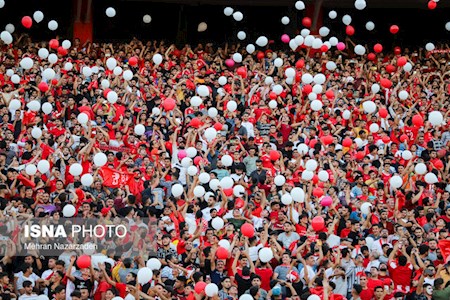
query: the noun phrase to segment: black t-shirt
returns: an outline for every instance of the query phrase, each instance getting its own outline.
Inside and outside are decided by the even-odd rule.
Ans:
[[[238,295],[240,296],[244,294],[246,290],[250,289],[252,285],[251,282],[251,276],[247,277],[249,278],[244,278],[240,275],[237,272],[235,275],[235,279],[237,283],[238,287]]]
[[[90,279],[84,280],[79,278],[75,278],[74,282],[75,288],[76,290],[87,289],[90,291],[92,291],[93,287],[93,283]]]

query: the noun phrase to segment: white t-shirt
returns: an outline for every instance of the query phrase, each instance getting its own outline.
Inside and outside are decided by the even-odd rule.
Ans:
[[[23,289],[23,283],[24,281],[28,281],[32,282],[32,286],[34,287],[37,280],[41,278],[33,272],[29,277],[24,276],[24,274],[21,270],[20,272],[15,274],[15,277],[17,277],[17,289]]]

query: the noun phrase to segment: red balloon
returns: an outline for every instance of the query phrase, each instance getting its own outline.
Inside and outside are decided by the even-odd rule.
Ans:
[[[432,0],[428,2],[428,7],[430,10],[434,10],[437,6],[437,3],[434,1]]]
[[[223,247],[218,247],[216,251],[216,255],[218,259],[226,259],[228,258],[228,254],[229,254],[227,249]]]
[[[81,269],[85,268],[89,268],[91,265],[91,260],[90,256],[86,255],[81,255],[77,260],[77,266]]]
[[[324,219],[320,216],[317,216],[313,218],[312,223],[312,227],[315,231],[319,231],[325,228],[325,223]]]
[[[241,233],[245,236],[249,238],[253,237],[254,235],[255,234],[253,225],[250,224],[250,223],[246,223],[241,226]]]
[[[317,187],[313,189],[313,195],[318,198],[322,197],[324,194],[324,193],[323,189],[322,189],[318,187]]]
[[[444,165],[442,161],[441,160],[437,160],[433,163],[435,167],[435,168],[439,169],[443,169],[444,167]]]
[[[367,57],[368,57],[368,60],[373,61],[377,60],[376,59],[376,55],[373,53],[369,53]]]
[[[311,93],[312,91],[312,86],[309,84],[307,84],[303,86],[303,92],[307,94]]]
[[[61,46],[59,46],[57,51],[59,55],[60,54],[62,56],[64,56],[68,54],[68,50],[64,48]]]
[[[326,145],[328,145],[334,142],[332,141],[334,140],[332,136],[330,135],[325,135],[327,136],[323,136],[321,139],[321,141]]]
[[[314,148],[315,144],[316,145],[318,141],[317,139],[312,139],[311,141],[310,139],[309,146],[310,148]]]
[[[47,83],[43,81],[41,81],[38,85],[39,90],[42,92],[47,92],[49,88]]]
[[[401,48],[397,46],[394,48],[394,54],[396,55],[400,55],[401,53]]]
[[[201,281],[200,281],[195,284],[194,289],[197,294],[199,294],[203,292],[204,292],[205,288],[207,284],[205,282]]]
[[[380,82],[382,87],[386,88],[390,88],[392,86],[392,82],[388,79],[384,78],[382,78]]]
[[[313,184],[317,184],[319,181],[318,175],[316,174],[314,174],[312,179],[313,183]]]
[[[22,25],[26,28],[28,29],[31,28],[33,22],[31,17],[27,16],[24,16],[22,19]]]
[[[382,118],[386,118],[388,114],[388,112],[386,108],[380,108],[378,111],[380,117]]]
[[[271,150],[269,153],[270,159],[273,161],[275,161],[279,159],[280,157],[280,156],[279,152],[275,150]]]
[[[383,46],[380,44],[378,43],[374,45],[374,51],[377,53],[381,53],[383,49]]]
[[[328,47],[326,45],[322,45],[321,48],[321,52],[327,52],[328,51]]]
[[[402,134],[400,137],[400,140],[402,143],[408,140],[409,139],[407,135],[406,134]]]
[[[168,98],[164,100],[163,105],[163,106],[166,111],[170,111],[174,109],[176,105],[176,101],[172,98]]]
[[[272,100],[278,99],[277,98],[277,94],[275,92],[271,91],[269,94],[269,98]]]
[[[57,85],[58,83],[58,81],[55,77],[53,80],[52,78],[51,84],[53,85]]]
[[[214,129],[215,127],[216,131],[221,131],[223,127],[223,125],[221,123],[217,122],[214,124]]]
[[[198,157],[195,157],[193,161],[196,166],[197,164],[197,167],[200,163],[202,159],[202,157],[200,156],[196,156]]]
[[[128,61],[128,63],[132,66],[133,66],[137,65],[138,61],[138,59],[134,56],[132,57],[130,57]]]
[[[394,66],[390,64],[386,66],[386,70],[388,73],[392,73],[396,71],[396,70],[395,66]]]
[[[247,71],[245,67],[239,67],[236,72],[237,74],[243,78],[246,78],[247,76]]]
[[[51,39],[49,43],[50,48],[53,49],[57,49],[59,46],[59,41],[56,39]]]
[[[355,31],[354,27],[350,25],[347,25],[346,30],[346,34],[350,36],[354,35]]]
[[[425,124],[424,123],[423,119],[421,115],[414,115],[412,119],[412,123],[417,127],[421,127]]]
[[[389,143],[390,141],[390,140],[389,136],[385,136],[382,138],[382,142],[385,144]]]
[[[301,59],[297,61],[296,64],[296,68],[298,69],[302,69],[304,67],[305,63],[303,59]]]
[[[392,25],[390,28],[390,32],[393,34],[394,34],[398,33],[399,29],[400,28],[396,25]]]
[[[349,138],[345,138],[342,143],[342,146],[345,147],[351,147],[352,143],[353,143],[351,139]]]
[[[233,194],[233,188],[228,188],[230,189],[223,189],[224,194],[228,197],[232,196]]]
[[[312,22],[311,18],[307,17],[304,17],[302,20],[302,24],[303,26],[308,28],[311,27],[312,23]]]
[[[406,65],[407,61],[406,57],[401,57],[397,59],[397,65],[401,67],[405,65]]]
[[[328,100],[329,99],[334,99],[334,95],[335,97],[333,90],[329,89],[330,90],[327,90],[325,94]]]
[[[365,156],[365,152],[363,151],[359,151],[356,153],[356,157],[358,160],[362,160]]]
[[[103,93],[104,98],[107,98],[108,93],[112,90],[109,88],[108,88],[104,90]]]
[[[257,58],[260,60],[264,59],[265,56],[264,52],[260,51],[257,53]]]
[[[196,128],[200,127],[201,123],[201,122],[198,118],[194,118],[190,121],[189,125],[192,127]]]
[[[176,49],[173,51],[173,55],[177,57],[180,57],[182,53],[181,52],[180,50]]]
[[[235,199],[235,203],[234,207],[237,209],[239,209],[245,206],[243,205],[245,204],[243,199],[241,198],[237,198]]]

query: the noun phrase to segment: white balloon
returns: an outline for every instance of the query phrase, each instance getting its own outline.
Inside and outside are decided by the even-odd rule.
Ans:
[[[44,14],[40,11],[35,11],[33,15],[33,19],[38,23],[40,23],[44,18]]]
[[[364,10],[362,9],[366,8],[366,2],[363,0],[356,0],[354,4],[355,8],[359,10]]]
[[[199,32],[203,32],[207,30],[207,23],[203,22],[199,23],[197,30]]]
[[[241,185],[237,185],[233,187],[233,192],[234,196],[239,197],[243,197],[243,196],[245,193],[245,188]]]
[[[92,71],[90,67],[88,67],[86,66],[82,68],[82,74],[86,77],[90,77],[92,75]]]
[[[153,276],[153,272],[150,268],[146,267],[139,269],[138,273],[137,274],[137,281],[142,285],[146,284],[151,280]]]
[[[323,89],[322,85],[318,84],[315,84],[313,87],[312,92],[316,94],[318,94],[322,93]],[[314,98],[313,100],[315,100]]]
[[[321,39],[319,38],[315,38],[312,43],[312,45],[311,45],[313,49],[317,49],[321,48],[321,47],[323,44]]]
[[[306,28],[302,29],[300,33],[303,38],[305,38],[310,35],[310,30]]]
[[[27,105],[27,107],[31,110],[29,111],[33,111],[36,112],[40,110],[41,106],[40,102],[36,100],[34,100],[30,101]]]
[[[92,175],[90,174],[84,174],[81,178],[81,182],[83,186],[88,187],[90,187],[93,183],[94,179]]]
[[[312,171],[306,170],[302,172],[302,180],[307,181],[311,180],[314,176],[314,173]]]
[[[309,149],[308,145],[304,144],[306,143],[302,143],[297,146],[297,151],[302,155],[306,155],[304,154],[308,153]]]
[[[267,76],[264,81],[265,84],[267,85],[271,85],[273,82],[273,78],[271,76]]]
[[[85,113],[80,113],[77,117],[78,122],[83,125],[84,125],[85,123],[86,125],[89,120],[89,118],[87,114]]]
[[[307,35],[304,40],[304,45],[309,46],[307,47],[311,47],[315,39],[315,37],[311,35]]]
[[[124,80],[128,81],[132,80],[133,76],[133,72],[131,70],[128,70],[124,71],[122,75],[124,79]]]
[[[206,139],[209,141],[211,141],[216,138],[217,134],[217,132],[215,128],[211,127],[206,129],[204,134]]]
[[[176,184],[172,186],[171,192],[174,197],[178,197],[182,195],[184,190],[182,185],[180,184]]]
[[[8,44],[8,45],[12,43],[13,39],[13,38],[10,32],[6,30],[2,32],[1,31],[0,37],[2,41],[6,44]]]
[[[71,42],[68,40],[64,40],[62,43],[62,47],[65,49],[69,49],[71,46]]]
[[[227,167],[231,166],[233,163],[233,158],[229,155],[223,155],[221,159],[222,164]]]
[[[391,177],[389,181],[391,186],[394,188],[398,188],[397,189],[401,187],[403,183],[403,181],[401,177],[397,175],[396,175],[392,177]]]
[[[139,136],[143,135],[145,132],[145,126],[141,124],[137,124],[134,128],[134,133]]]
[[[158,107],[153,107],[152,112],[153,115],[158,116],[160,115],[161,111]]]
[[[274,109],[278,106],[278,104],[276,100],[273,100],[269,101],[269,105],[268,103],[269,108]]]
[[[346,25],[350,25],[350,24],[352,20],[351,16],[349,15],[344,15],[342,19],[342,22]]]
[[[302,83],[307,84],[309,84],[313,82],[313,77],[312,75],[308,73],[304,73],[301,78],[302,82]]]
[[[32,59],[28,57],[23,58],[20,62],[20,66],[24,69],[27,70],[32,68],[34,63]]]
[[[301,35],[297,35],[294,39],[294,41],[296,44],[298,46],[302,45],[304,42],[304,37]]]
[[[343,114],[342,115],[345,120],[346,120],[350,119],[351,113],[349,110],[344,110]]]
[[[74,176],[78,176],[82,174],[83,169],[81,165],[82,164],[77,163],[73,163],[69,168],[69,173]]]
[[[14,71],[12,69],[8,69],[6,72],[6,75],[10,77],[14,75]]]
[[[235,21],[242,21],[243,19],[243,14],[241,12],[237,11],[233,13],[233,17]]]
[[[73,64],[69,62],[66,62],[64,66],[64,69],[67,71],[69,71],[73,69]]]
[[[246,37],[246,33],[243,31],[239,31],[237,35],[238,39],[240,40],[244,40]]]
[[[280,67],[283,65],[283,60],[280,58],[276,58],[274,61],[274,66],[279,68]]]
[[[115,70],[113,69],[117,66],[117,62],[115,58],[111,57],[107,59],[106,64],[107,68],[110,70]]]
[[[268,40],[267,37],[263,36],[261,36],[256,40],[256,44],[261,47],[263,47],[267,45],[268,44]]]
[[[234,53],[232,57],[235,62],[237,63],[241,63],[242,61],[242,55],[239,53]]]
[[[431,173],[427,173],[424,178],[426,183],[431,184],[433,184],[438,182],[438,180],[437,176],[433,173],[429,172]]]
[[[283,91],[283,87],[282,86],[277,84],[278,85],[275,85],[272,89],[272,90],[276,95],[280,95]]]
[[[336,64],[332,61],[328,61],[326,64],[326,66],[327,70],[332,71],[333,71],[337,68]]]
[[[298,187],[296,187],[292,189],[290,193],[294,201],[297,202],[301,203],[304,202],[305,194],[302,188]]]
[[[208,173],[204,172],[202,174],[201,172],[199,176],[198,176],[200,183],[205,184],[209,182],[210,180],[210,175]]]
[[[330,19],[335,19],[337,16],[337,12],[333,10],[331,11],[330,11],[328,15]]]
[[[220,181],[218,179],[214,178],[215,179],[211,179],[209,183],[209,187],[213,190],[215,190],[213,191],[217,190],[220,185]]]
[[[255,46],[252,44],[248,44],[246,47],[246,51],[250,54],[252,54],[255,50]]]
[[[313,100],[310,105],[312,110],[315,111],[320,111],[322,109],[323,105],[321,101],[316,99],[317,100]]]
[[[371,133],[375,133],[378,132],[380,127],[379,126],[377,123],[372,123],[369,128],[369,129]]]
[[[433,126],[437,126],[442,125],[443,121],[443,116],[441,112],[437,111],[433,111],[429,113],[428,118],[428,119]]]
[[[314,159],[310,159],[306,162],[305,166],[306,170],[311,171],[315,171],[317,169],[318,165],[317,161]]]
[[[287,84],[292,85],[294,82],[294,78],[292,77],[288,77],[288,79],[287,77],[285,81],[286,83]]]
[[[412,64],[408,62],[403,66],[403,70],[406,72],[410,72],[412,69]]]
[[[114,91],[109,91],[107,95],[107,99],[109,103],[113,104],[117,102],[118,98],[118,96],[116,92]]]
[[[146,267],[151,269],[152,270],[159,270],[162,266],[162,265],[159,259],[155,258],[151,258],[147,261],[146,266]]]
[[[21,105],[22,105],[20,101],[21,100],[14,99],[10,101],[9,105],[9,109],[14,111],[20,109]]]
[[[27,174],[31,176],[35,175],[37,173],[37,169],[36,165],[32,164],[28,164],[25,168],[26,175]]]
[[[329,179],[329,173],[327,171],[323,170],[322,170],[318,172],[318,177],[320,181],[327,182]]]
[[[190,100],[190,102],[191,106],[196,107],[200,106],[202,104],[202,100],[201,98],[197,96],[193,96]]]
[[[269,247],[264,247],[259,251],[258,255],[261,262],[266,263],[272,260],[274,256],[272,249]]]
[[[155,65],[160,65],[162,63],[163,59],[162,55],[158,53],[154,54],[154,55],[152,59]]]
[[[51,64],[55,64],[58,60],[58,58],[56,54],[53,53],[48,56],[48,60]]]
[[[204,187],[200,185],[198,186],[196,186],[193,191],[195,197],[200,197],[204,196],[205,192],[206,192]]]
[[[284,194],[283,194],[281,198],[281,202],[285,205],[289,205],[291,204],[293,200],[291,195],[288,193]]]
[[[222,178],[220,181],[220,186],[224,189],[228,189],[233,187],[234,183],[233,179],[232,178],[227,176],[227,177]]]
[[[326,78],[324,74],[320,73],[314,76],[313,81],[317,84],[324,84],[326,80]]]
[[[192,165],[187,168],[187,172],[189,176],[195,176],[198,172],[198,168],[195,166]]]
[[[56,75],[55,71],[51,68],[49,68],[45,69],[42,73],[42,77],[48,81],[52,80]]]
[[[406,150],[402,152],[402,158],[405,160],[410,160],[412,157],[413,156],[411,151],[407,150]]]
[[[282,175],[277,175],[274,179],[274,181],[275,185],[279,186],[283,186],[285,184],[286,180],[284,176]]]
[[[111,18],[115,16],[116,14],[116,10],[113,8],[112,7],[108,7],[106,10],[106,15]]]
[[[104,166],[107,162],[107,157],[105,153],[99,152],[94,155],[93,160],[94,164],[98,167],[100,167]]]
[[[303,1],[297,1],[295,4],[295,8],[298,10],[303,10],[305,9],[305,5]]]
[[[448,31],[450,31],[450,22],[447,22],[445,25],[445,29]]]
[[[226,16],[230,16],[232,15],[234,11],[233,8],[229,7],[227,7],[224,9],[224,13]]]
[[[71,217],[75,215],[76,211],[75,207],[71,204],[66,204],[68,205],[65,205],[62,212],[63,212],[63,216],[69,218],[67,217]]]
[[[401,100],[405,100],[407,99],[409,95],[407,91],[403,90],[399,92],[398,96]]]
[[[122,74],[123,70],[120,66],[116,66],[118,67],[115,67],[113,71],[114,75],[118,76]]]
[[[370,114],[376,111],[376,105],[373,101],[369,100],[370,101],[365,101],[363,104],[363,108],[366,113]]]
[[[355,137],[354,142],[359,149],[362,145],[363,143],[363,142],[361,138],[356,138]]]
[[[372,93],[376,94],[377,93],[380,91],[380,87],[379,85],[375,83],[375,84],[372,85],[371,88]]]
[[[319,35],[323,37],[327,36],[330,33],[330,29],[326,27],[321,27],[319,30]]]
[[[208,109],[208,116],[212,118],[215,118],[218,114],[218,110],[216,108],[212,107]]]
[[[43,174],[49,171],[50,167],[50,163],[46,160],[40,160],[37,165],[37,168],[40,173]]]
[[[370,212],[370,210],[372,206],[372,204],[368,202],[366,202],[362,204],[360,208],[362,213],[365,215],[368,215]]]
[[[48,26],[49,30],[54,31],[58,28],[58,24],[55,20],[51,20],[50,22],[49,20]]]
[[[329,40],[330,45],[331,43],[331,46],[336,46],[338,43],[339,42],[337,38],[333,36],[333,38],[332,36]]]
[[[253,300],[254,298],[249,294],[242,294],[239,298],[239,300]]]
[[[375,25],[372,21],[368,21],[365,26],[368,31],[370,31],[374,30],[375,26]]]
[[[14,33],[15,29],[15,26],[12,24],[10,23],[5,26],[5,31],[9,32],[10,34]]]
[[[38,127],[33,127],[31,134],[33,138],[37,139],[41,137],[42,135],[42,130]]]
[[[435,49],[435,45],[432,43],[427,43],[425,47],[427,51],[433,51]]]
[[[208,297],[212,297],[218,294],[219,290],[217,285],[213,283],[210,283],[206,285],[205,289],[205,293]]]
[[[53,108],[51,104],[47,102],[41,105],[43,106],[41,107],[43,112],[46,114],[50,114],[52,112]]]
[[[420,175],[422,175],[426,173],[427,169],[426,165],[423,163],[418,163],[415,167],[415,173],[416,173]]]
[[[216,230],[219,230],[223,228],[224,226],[224,221],[223,219],[219,217],[216,217],[212,219],[211,223],[212,227]]]
[[[18,74],[13,74],[11,77],[11,81],[15,84],[19,84],[20,82],[20,76],[16,75]]]
[[[229,101],[227,104],[227,110],[231,112],[234,112],[237,108],[237,103],[234,101]]]
[[[295,51],[298,47],[298,45],[294,39],[291,39],[289,42],[289,47],[293,50],[291,51]]]
[[[208,97],[210,92],[209,91],[208,87],[204,85],[199,85],[197,89],[197,94],[198,92],[199,96],[204,97]]]
[[[282,17],[281,22],[283,25],[287,25],[291,22],[290,21],[289,17],[285,16],[283,17]]]
[[[308,98],[310,101],[314,101],[317,100],[317,94],[313,92],[312,92],[308,94]],[[318,107],[317,105],[319,104],[315,103],[310,106],[314,109],[313,110],[315,109],[313,107],[317,108]]]
[[[150,15],[147,14],[143,16],[143,22],[147,24],[151,22],[152,19]]]
[[[356,45],[354,49],[354,52],[359,55],[364,55],[366,51],[365,47],[361,45]]]
[[[101,81],[101,85],[103,89],[106,89],[110,87],[110,83],[108,79],[104,79]]]

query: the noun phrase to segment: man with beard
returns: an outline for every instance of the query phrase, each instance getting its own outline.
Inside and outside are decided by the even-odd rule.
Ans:
[[[383,228],[381,231],[380,236],[380,238],[374,241],[371,248],[372,251],[376,251],[379,253],[383,253],[383,246],[384,244],[388,244],[391,248],[392,247],[391,243],[388,242],[388,239],[389,233],[387,229]]]
[[[168,255],[173,256],[177,256],[177,254],[176,250],[171,247],[171,239],[170,235],[167,235],[167,234],[162,237],[161,244],[157,251],[157,258],[160,259],[160,260],[163,265],[167,265],[166,259]]]

